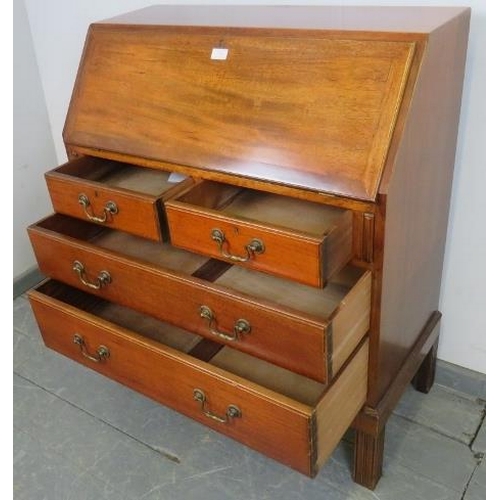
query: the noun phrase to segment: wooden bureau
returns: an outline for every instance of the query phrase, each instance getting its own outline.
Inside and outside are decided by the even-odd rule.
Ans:
[[[433,384],[441,315],[438,306],[470,14],[467,8],[155,6],[90,25],[63,133],[69,162],[45,174],[55,213],[27,228],[38,263],[47,280],[28,293],[45,345],[313,478],[350,427],[355,430],[353,480],[373,489],[381,475],[385,424],[409,382],[425,393]]]

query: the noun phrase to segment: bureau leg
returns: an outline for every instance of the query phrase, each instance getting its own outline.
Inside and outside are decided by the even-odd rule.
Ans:
[[[355,432],[354,448],[353,467],[353,480],[357,483],[371,490],[375,488],[382,474],[383,454],[384,450],[385,432],[385,425],[379,434],[375,437],[370,434],[357,430]]]
[[[417,372],[412,380],[412,384],[417,391],[427,394],[431,389],[434,383],[435,377],[439,337],[438,337],[421,364]]]

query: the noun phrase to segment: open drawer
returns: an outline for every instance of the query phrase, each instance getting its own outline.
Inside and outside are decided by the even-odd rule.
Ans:
[[[329,278],[347,264],[352,256],[352,213],[347,210],[275,194],[209,181],[201,181],[182,193],[167,200],[165,205],[172,244],[182,248],[317,287],[323,287]]]
[[[327,386],[226,347],[222,347],[187,332],[85,293],[50,279],[30,292],[29,298],[45,343],[49,347],[180,412],[305,474],[313,476],[326,461],[365,402],[367,388],[368,342],[363,340],[341,369],[331,385]]]
[[[31,226],[28,230],[40,269],[45,275],[214,340],[321,382],[330,381],[369,329],[371,292],[371,275],[369,271],[348,267],[331,279],[322,290],[265,274],[233,266],[173,247],[168,243],[159,244],[121,232],[108,229],[61,215],[56,214]]]
[[[165,171],[155,170],[110,160],[85,156],[69,162],[45,174],[46,181],[54,209],[57,212],[129,232],[136,235],[159,241],[166,238],[166,227],[162,202],[193,183],[192,179]]]

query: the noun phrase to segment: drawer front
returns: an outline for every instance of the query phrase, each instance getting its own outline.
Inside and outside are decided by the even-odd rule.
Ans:
[[[316,287],[323,287],[330,276],[341,269],[352,257],[352,212],[323,206],[300,200],[295,200],[282,196],[241,189],[205,181],[194,186],[189,191],[167,201],[165,205],[172,244],[188,250]],[[298,224],[302,229],[287,226],[292,218],[310,220],[310,228],[315,224],[314,219],[325,219],[324,227],[309,232],[307,223]]]
[[[310,429],[311,415],[310,408],[239,378],[232,378],[229,373],[125,330],[95,317],[74,307],[61,303],[37,292],[31,292],[30,300],[45,343],[49,347],[74,360],[156,400],[307,475],[312,474]],[[195,390],[205,395],[206,401],[203,407],[200,401],[195,400]],[[73,342],[75,333],[83,339],[84,348]],[[228,417],[227,412],[235,416],[233,406],[240,412],[239,416]],[[87,354],[98,360],[92,360],[82,354],[82,349]],[[100,358],[99,350],[109,354]]]
[[[169,173],[155,172],[148,169],[127,165],[123,168],[119,162],[107,162],[94,159],[81,158],[45,174],[47,184],[53,206],[56,212],[128,232],[146,238],[158,241],[165,239],[167,228],[163,213],[162,200],[179,192],[191,184],[193,180],[187,179],[171,186],[165,181],[160,182],[161,177],[168,178]],[[110,171],[109,164],[116,164],[116,170],[112,175],[118,179],[116,185],[123,184],[128,187],[122,188],[92,179],[93,171],[103,171],[103,165]],[[157,177],[161,192],[152,193],[140,192],[141,188],[145,190],[155,182]],[[132,190],[135,185],[138,191]]]
[[[167,216],[172,244],[185,249],[244,266],[283,277],[289,278],[302,283],[318,287],[323,285],[320,262],[321,255],[322,241],[290,234],[244,222],[206,214],[170,206],[167,210]],[[247,246],[256,241],[260,241],[264,252],[247,251]],[[213,237],[215,231],[222,233],[223,241],[219,244]],[[246,263],[240,259],[247,259]]]
[[[322,382],[328,380],[328,335],[332,334],[328,324],[258,300],[186,275],[181,275],[131,259],[55,233],[41,229],[34,225],[29,230],[30,238],[42,273],[72,286],[169,322],[198,334],[212,339]],[[242,319],[248,323],[251,331],[239,333],[233,341],[224,336],[234,336],[236,327]],[[212,312],[213,320],[201,314],[204,307]],[[75,271],[75,261],[84,266],[84,271]]]

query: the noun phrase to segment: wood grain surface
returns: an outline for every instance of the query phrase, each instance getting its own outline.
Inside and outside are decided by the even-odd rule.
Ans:
[[[266,32],[248,29],[100,25],[90,26],[85,49],[65,127],[64,138],[67,144],[117,152],[215,171],[219,171],[366,200],[374,200],[413,52],[413,42],[341,39],[330,32]],[[213,60],[213,48],[228,49],[227,60]]]

